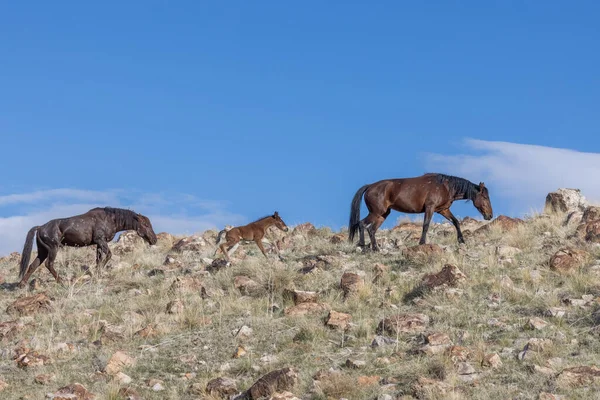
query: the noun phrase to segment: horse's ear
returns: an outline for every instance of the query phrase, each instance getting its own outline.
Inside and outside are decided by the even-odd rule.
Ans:
[[[275,217],[278,217],[279,215],[277,211],[275,211],[274,214]]]
[[[482,182],[481,181],[479,185],[480,187],[481,188],[485,188],[485,184]]]

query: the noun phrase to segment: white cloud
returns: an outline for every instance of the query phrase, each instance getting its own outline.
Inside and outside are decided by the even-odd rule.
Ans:
[[[241,224],[246,219],[240,215],[227,211],[220,202],[198,199],[190,195],[170,195],[151,193],[126,193],[122,191],[89,191],[73,189],[54,189],[20,194],[0,195],[0,210],[9,206],[19,206],[20,212],[0,218],[0,257],[14,251],[21,251],[26,234],[31,227],[43,224],[52,219],[71,216],[83,213],[94,207],[107,205],[131,209],[146,215],[151,219],[155,232],[167,232],[175,234],[190,234],[216,228],[222,229],[226,224]]]
[[[0,196],[0,206],[4,206],[14,204],[34,204],[42,201],[55,200],[65,200],[67,199],[81,201],[95,201],[110,202],[115,200],[115,193],[111,192],[106,192],[71,189],[52,189],[20,194],[12,194]]]
[[[428,168],[461,176],[477,183],[485,181],[492,196],[505,198],[514,206],[520,207],[521,211],[529,211],[533,208],[540,209],[543,205],[546,194],[559,188],[578,188],[588,200],[596,201],[600,200],[600,187],[594,178],[600,175],[600,154],[580,152],[574,150],[533,145],[468,139],[464,142],[466,147],[472,154],[445,155],[435,154],[428,154],[426,158]]]

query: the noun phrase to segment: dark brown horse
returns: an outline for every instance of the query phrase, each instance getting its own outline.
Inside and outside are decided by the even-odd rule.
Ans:
[[[85,247],[83,246],[97,245],[96,261],[98,270],[103,268],[111,258],[111,253],[108,246],[108,242],[112,241],[116,233],[125,230],[134,230],[151,245],[156,244],[157,238],[150,221],[147,217],[129,210],[124,209],[105,207],[107,208],[95,208],[83,214],[72,217],[52,220],[41,226],[35,226],[28,232],[22,255],[20,267],[20,287],[24,287],[35,270],[46,260],[46,267],[60,284],[61,280],[53,265],[60,246]],[[33,262],[29,265],[33,244],[33,240],[37,233],[36,241],[38,253]]]
[[[349,241],[353,241],[357,228],[360,232],[359,246],[365,246],[364,235],[364,228],[368,231],[373,251],[378,249],[375,237],[375,233],[393,209],[405,213],[425,213],[422,233],[419,244],[425,244],[429,225],[434,212],[438,213],[452,223],[456,229],[459,243],[465,243],[458,221],[450,211],[450,207],[455,200],[472,200],[474,205],[486,220],[493,219],[493,213],[488,191],[483,182],[477,185],[463,178],[435,173],[429,173],[418,177],[384,180],[361,187],[356,193],[352,201],[349,225]],[[362,194],[370,214],[360,221],[360,205]]]
[[[253,241],[257,244],[263,255],[268,258],[263,246],[263,242],[269,244],[269,241],[264,237],[267,229],[271,226],[275,226],[286,233],[289,229],[276,211],[273,215],[267,216],[260,219],[247,225],[233,228],[227,231],[225,230],[220,231],[217,238],[217,248],[214,254],[215,256],[220,248],[226,259],[230,262],[230,256],[237,248],[241,242],[246,243]],[[272,244],[280,258],[281,258],[277,244]],[[222,242],[223,235],[225,235],[225,242]]]

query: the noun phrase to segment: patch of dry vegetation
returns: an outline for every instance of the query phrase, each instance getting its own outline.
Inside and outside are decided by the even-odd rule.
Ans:
[[[192,250],[172,251],[173,237],[149,248],[140,241],[121,250],[101,276],[90,276],[87,266],[94,265],[94,249],[61,249],[55,268],[70,283],[59,287],[44,268],[34,275],[35,287],[20,291],[5,283],[0,294],[0,337],[2,348],[0,366],[2,399],[38,398],[78,382],[99,399],[134,398],[132,393],[144,399],[222,399],[250,389],[258,380],[260,390],[293,393],[303,399],[413,399],[535,399],[545,392],[581,399],[595,399],[600,380],[593,370],[569,369],[596,366],[600,352],[598,303],[600,292],[600,249],[575,235],[576,226],[563,224],[564,217],[537,215],[508,230],[500,225],[477,231],[482,223],[470,221],[466,245],[457,245],[453,226],[439,223],[431,227],[428,242],[440,247],[417,255],[402,251],[417,244],[420,232],[410,224],[378,232],[382,253],[362,253],[330,230],[303,225],[280,240],[284,262],[274,256],[267,261],[253,245],[239,247],[231,265],[211,266],[215,232],[205,233],[206,241],[197,240]],[[550,258],[566,247],[585,251],[589,256],[566,273],[551,268]],[[48,298],[38,310],[12,311],[18,297],[43,294]],[[16,278],[18,257],[0,260],[0,272],[8,282]],[[291,366],[287,377],[276,377],[266,385],[259,377]],[[325,324],[331,314],[342,323]],[[393,326],[379,328],[383,321],[393,321]]]

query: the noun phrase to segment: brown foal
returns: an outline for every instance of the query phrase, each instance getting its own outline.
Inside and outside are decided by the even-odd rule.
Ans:
[[[457,218],[450,212],[450,207],[455,200],[472,200],[475,207],[487,221],[493,218],[493,213],[488,191],[483,182],[477,185],[463,178],[430,172],[419,177],[383,180],[372,184],[365,185],[357,191],[352,201],[349,225],[349,242],[353,241],[357,229],[360,233],[359,246],[365,246],[364,229],[368,230],[373,251],[379,250],[375,239],[375,233],[393,209],[405,213],[425,213],[422,235],[419,244],[425,244],[428,228],[434,212],[440,214],[453,224],[457,232],[458,243],[465,243]],[[360,205],[363,194],[369,213],[366,218],[360,221]]]
[[[241,242],[245,244],[252,241],[256,243],[264,256],[268,258],[265,250],[263,246],[263,242],[269,243],[269,241],[264,237],[267,229],[273,225],[286,233],[289,229],[276,211],[273,215],[269,215],[247,225],[233,228],[228,231],[224,230],[220,231],[217,238],[217,248],[214,253],[215,256],[220,248],[226,259],[230,262],[230,256],[237,248]],[[280,259],[281,257],[277,244],[272,244]],[[222,242],[223,235],[225,235],[225,242]]]

